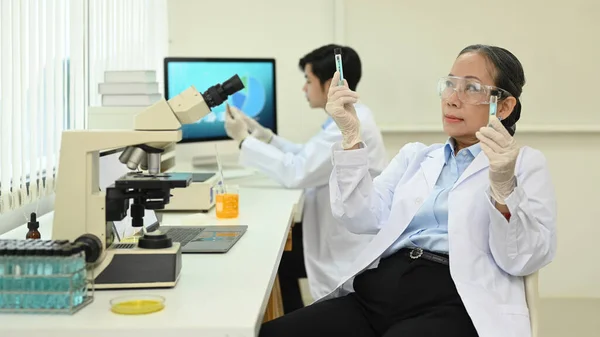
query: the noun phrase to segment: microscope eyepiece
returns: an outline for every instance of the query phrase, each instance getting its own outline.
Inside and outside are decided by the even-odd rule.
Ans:
[[[205,101],[209,108],[212,108],[221,104],[226,101],[229,96],[239,91],[245,87],[243,83],[237,74],[221,84],[217,84],[207,89],[202,95]]]
[[[244,84],[243,83],[237,74],[236,74],[222,84],[222,87],[225,94],[230,95],[231,95],[239,91],[244,88]]]

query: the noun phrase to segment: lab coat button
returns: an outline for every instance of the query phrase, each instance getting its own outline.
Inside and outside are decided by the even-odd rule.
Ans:
[[[419,197],[420,198],[416,198],[415,200],[415,204],[421,204],[423,201],[423,199]]]

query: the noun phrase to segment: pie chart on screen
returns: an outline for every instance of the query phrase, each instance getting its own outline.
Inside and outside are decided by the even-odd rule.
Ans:
[[[230,96],[230,104],[238,108],[250,117],[257,117],[263,109],[266,102],[266,94],[265,89],[259,80],[250,76],[240,76],[245,88],[237,92]]]

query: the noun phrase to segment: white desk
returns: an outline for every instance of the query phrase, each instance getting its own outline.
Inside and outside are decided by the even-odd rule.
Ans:
[[[272,189],[279,190],[284,188],[279,184],[265,175],[252,169],[241,168],[235,164],[229,163],[227,164],[228,169],[224,169],[224,173],[223,173],[226,184],[240,185],[246,188]],[[208,172],[214,172],[217,168],[207,169],[201,169],[193,167],[190,163],[178,163],[176,167],[175,171],[180,172],[193,172],[197,173]],[[304,204],[304,192],[301,193],[301,198],[297,204],[294,221],[295,223],[299,223],[302,221],[302,217]]]
[[[174,289],[146,290],[96,291],[94,302],[72,316],[56,315],[0,315],[0,336],[52,337],[80,336],[93,337],[162,337],[167,336],[188,337],[211,337],[215,336],[246,337],[255,336],[262,321],[290,225],[295,215],[295,206],[302,201],[302,191],[282,189],[264,179],[256,180],[242,178],[232,179],[228,183],[240,183],[240,218],[233,220],[217,220],[214,216],[214,211],[208,214],[168,213],[163,216],[163,223],[188,225],[209,224],[245,224],[249,226],[248,231],[227,254],[183,254],[181,277]],[[121,316],[109,311],[109,299],[132,293],[160,294],[166,298],[166,308],[161,312],[139,316]],[[43,238],[50,238],[52,213],[40,218],[40,231]],[[1,238],[25,238],[26,227],[20,227],[1,236]],[[254,182],[255,187],[245,187],[243,181]]]

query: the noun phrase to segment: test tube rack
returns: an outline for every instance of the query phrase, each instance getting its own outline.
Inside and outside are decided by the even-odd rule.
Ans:
[[[74,314],[93,301],[94,293],[93,278],[88,278],[85,259],[85,251],[83,245],[63,240],[0,240],[0,313]]]

